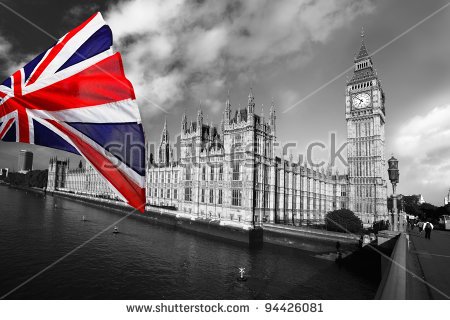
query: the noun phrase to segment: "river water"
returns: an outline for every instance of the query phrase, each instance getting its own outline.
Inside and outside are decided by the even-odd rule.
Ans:
[[[114,235],[110,229],[6,297],[8,299],[372,299],[376,291],[376,284],[343,268],[339,268],[335,263],[315,257],[315,253],[286,248],[266,246],[261,250],[250,250],[246,246],[208,238],[130,216],[118,224],[120,233]],[[122,214],[65,199],[41,195],[0,186],[0,296],[4,295],[122,217]],[[248,281],[243,282],[236,281],[239,266],[247,269]],[[83,214],[89,221],[81,221]]]

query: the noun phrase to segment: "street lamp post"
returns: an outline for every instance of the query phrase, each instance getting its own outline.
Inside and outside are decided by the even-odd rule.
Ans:
[[[397,205],[396,186],[399,182],[399,177],[398,160],[392,156],[388,161],[388,165],[389,167],[388,169],[389,179],[391,182],[393,190],[393,196],[392,194],[393,202],[393,209],[392,222],[393,231],[400,231],[399,229],[398,216]]]

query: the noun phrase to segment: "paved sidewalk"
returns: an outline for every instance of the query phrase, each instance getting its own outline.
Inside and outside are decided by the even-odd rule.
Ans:
[[[409,299],[450,299],[450,232],[436,230],[432,231],[430,240],[426,239],[423,231],[420,235],[417,228],[409,234],[410,245],[409,243],[407,266],[409,270],[421,278],[430,285],[425,286],[421,280],[409,275],[407,282],[407,295]]]

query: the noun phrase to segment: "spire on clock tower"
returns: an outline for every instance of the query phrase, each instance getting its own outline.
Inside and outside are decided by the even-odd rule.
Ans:
[[[362,81],[367,81],[376,78],[376,74],[371,56],[370,56],[365,44],[365,33],[363,28],[361,31],[361,43],[360,48],[357,54],[355,55],[354,60],[355,67],[354,68],[354,73],[351,79],[346,84],[351,84],[358,83]]]
[[[361,46],[358,53],[355,57],[355,62],[356,62],[363,59],[368,58],[369,56],[367,49],[365,45],[364,39],[365,35],[364,30],[362,27],[361,34]]]

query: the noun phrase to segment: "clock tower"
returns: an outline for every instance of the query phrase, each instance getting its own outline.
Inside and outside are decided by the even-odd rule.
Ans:
[[[364,31],[361,35],[361,47],[354,61],[354,72],[352,78],[348,81],[346,91],[347,150],[349,185],[349,207],[362,221],[365,227],[371,226],[374,221],[384,220],[388,219],[387,206],[387,185],[384,150],[385,146],[385,95],[371,58],[364,43]]]

